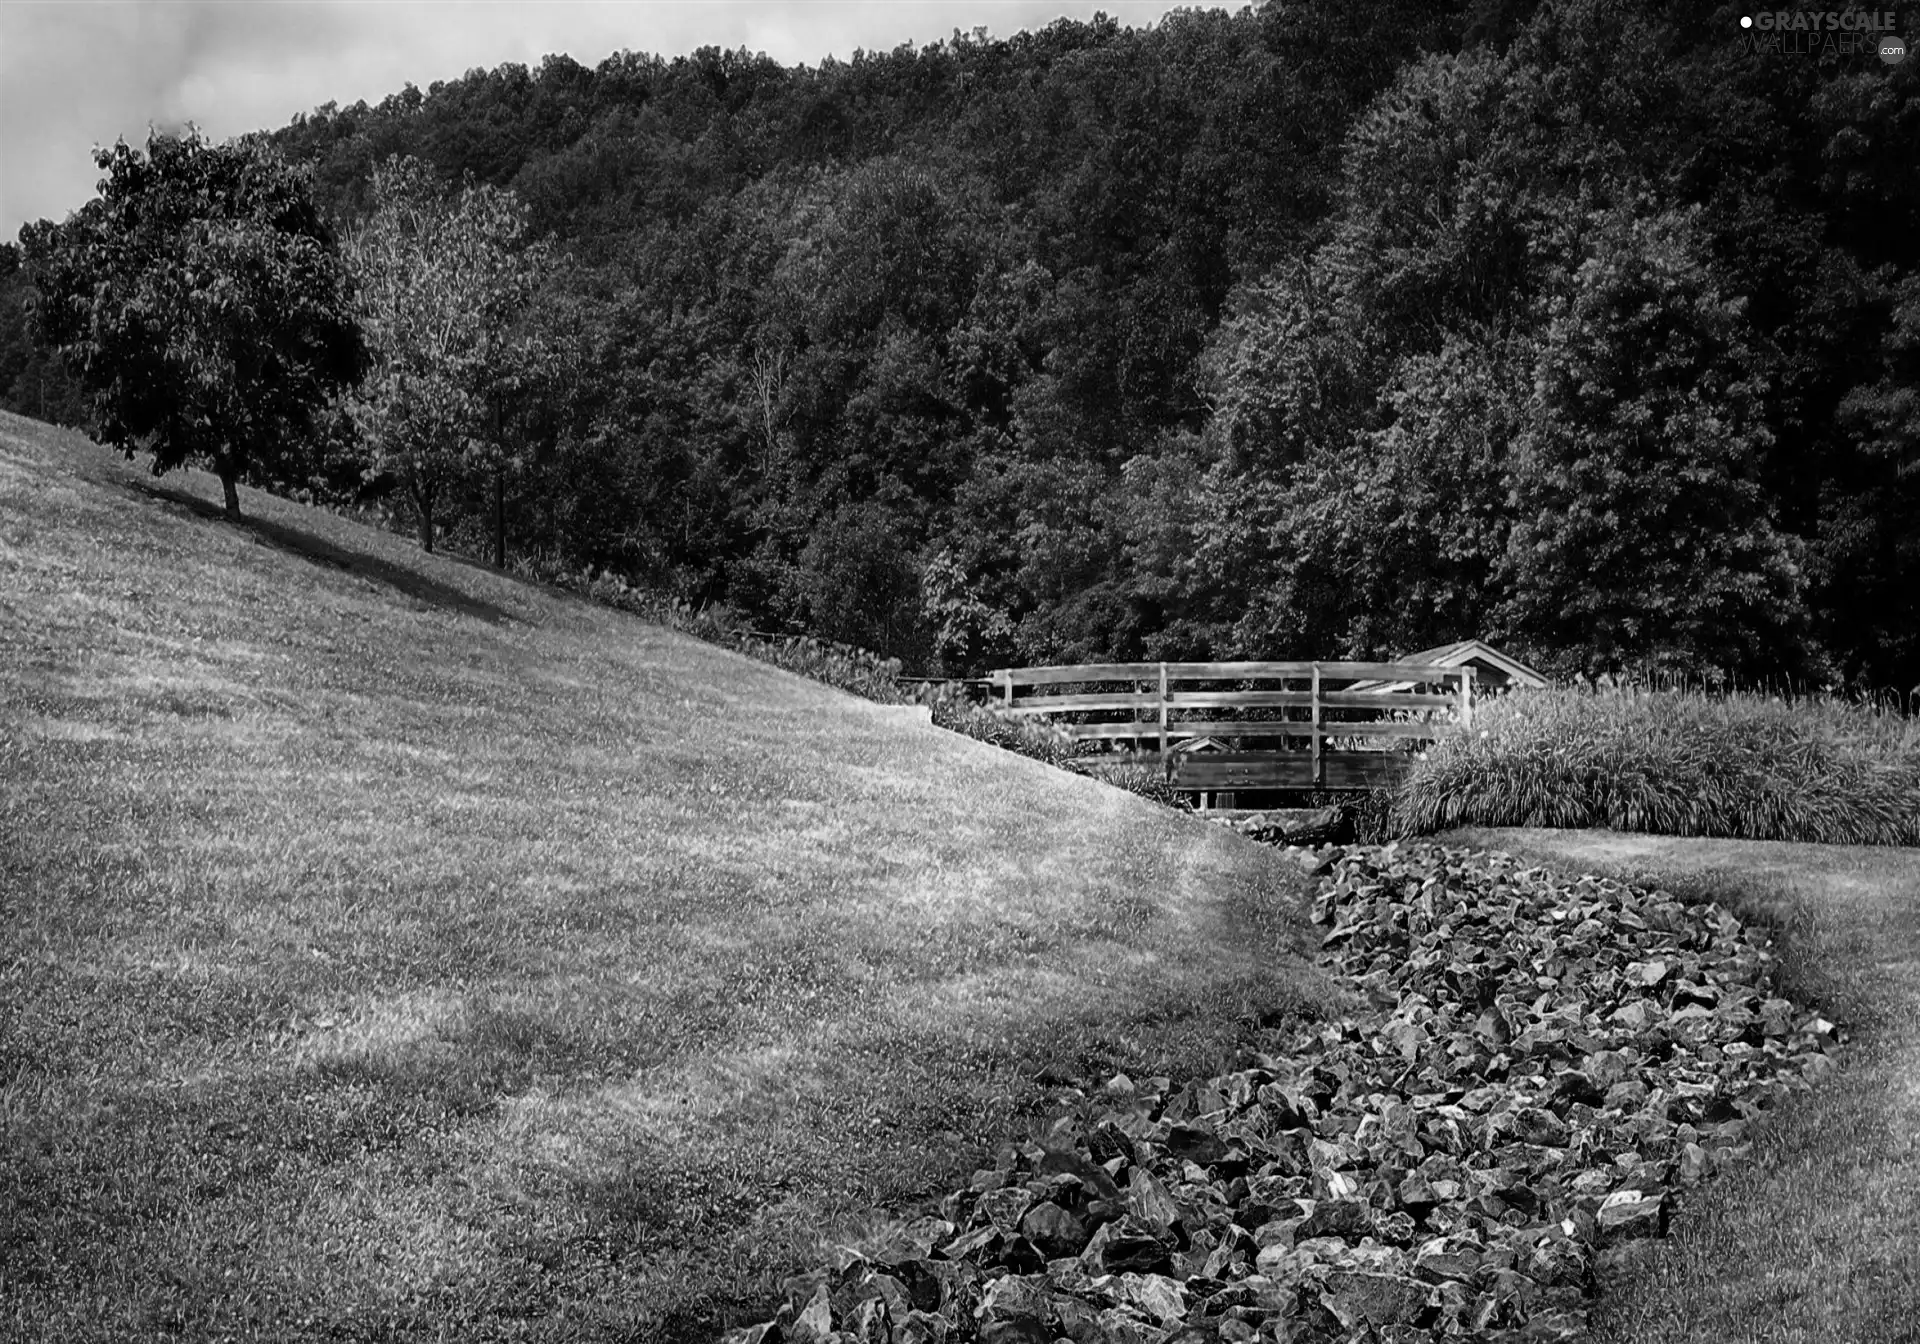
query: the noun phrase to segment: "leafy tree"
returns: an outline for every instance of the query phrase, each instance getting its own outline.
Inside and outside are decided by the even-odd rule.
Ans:
[[[1655,662],[1697,670],[1800,672],[1780,661],[1805,623],[1805,579],[1796,542],[1777,531],[1757,473],[1770,433],[1756,413],[1759,389],[1743,305],[1702,260],[1691,213],[1666,212],[1647,219],[1616,211],[1592,222],[1586,257],[1553,303],[1542,339],[1527,425],[1515,445],[1510,487],[1514,515],[1505,564],[1505,617],[1512,627],[1553,648],[1583,647],[1599,659]]]
[[[1910,286],[1920,267],[1912,66],[1750,59],[1713,5],[1577,0],[1272,0],[1238,13],[1181,11],[1149,31],[1067,20],[1001,41],[977,34],[789,70],[742,52],[509,66],[296,121],[280,138],[315,164],[330,218],[366,215],[372,167],[398,151],[519,195],[577,264],[558,324],[590,336],[510,406],[495,440],[528,470],[461,472],[434,508],[469,543],[504,518],[548,555],[647,574],[683,596],[727,602],[769,627],[867,622],[828,590],[844,582],[894,605],[868,637],[922,639],[940,660],[1386,651],[1481,632],[1543,655],[1817,667],[1911,685],[1916,524]],[[1684,264],[1647,263],[1649,302],[1675,304],[1673,332],[1612,306],[1631,286],[1586,269],[1639,227],[1667,238],[1685,216]],[[1559,505],[1590,486],[1636,543],[1616,579],[1581,588],[1611,542]],[[1665,506],[1622,494],[1648,443],[1674,448],[1689,486]],[[1686,565],[1645,560],[1697,531],[1700,598],[1670,596]],[[838,521],[899,563],[854,563],[821,543]],[[1571,391],[1555,359],[1607,368],[1592,395]],[[1663,382],[1662,360],[1706,378],[1693,405]],[[1784,599],[1786,620],[1749,608],[1764,592]],[[1633,416],[1676,414],[1641,443]],[[1739,371],[1713,352],[1723,337],[1752,362]]]
[[[0,243],[0,407],[44,421],[78,427],[88,420],[86,399],[63,364],[35,341],[30,313],[36,292],[25,266],[19,246]]]
[[[355,408],[375,451],[372,470],[398,480],[417,513],[421,545],[431,553],[435,543],[435,510],[446,491],[474,472],[489,472],[500,482],[514,457],[500,433],[507,401],[529,373],[511,330],[537,285],[542,253],[525,245],[525,213],[510,193],[471,184],[449,199],[429,166],[417,159],[394,158],[374,171],[374,214],[348,238],[347,256],[358,286],[357,307],[371,347],[372,363]]]
[[[211,146],[193,131],[182,137],[152,134],[144,154],[122,142],[95,155],[104,177],[99,196],[59,225],[42,220],[21,231],[28,268],[35,286],[34,321],[37,339],[59,353],[89,397],[95,435],[127,452],[151,451],[155,475],[193,461],[207,464],[222,480],[228,517],[239,517],[237,482],[253,474],[283,475],[320,406],[361,372],[364,354],[334,242],[307,195],[303,176],[258,138]]]

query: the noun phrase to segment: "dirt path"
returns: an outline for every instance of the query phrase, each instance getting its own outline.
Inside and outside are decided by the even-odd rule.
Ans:
[[[1649,1274],[1607,1296],[1595,1317],[1596,1339],[1640,1344],[1730,1340],[1870,1344],[1920,1342],[1920,850],[1679,839],[1598,831],[1472,830],[1442,837],[1449,842],[1504,850],[1545,862],[1714,896],[1746,918],[1761,918],[1782,930],[1782,960],[1791,996],[1817,1005],[1853,1032],[1848,1060],[1834,1080],[1787,1108],[1758,1134],[1753,1164],[1696,1192],[1683,1206],[1665,1255]]]

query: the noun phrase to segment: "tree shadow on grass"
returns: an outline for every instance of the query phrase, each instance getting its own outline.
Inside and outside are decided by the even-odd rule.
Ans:
[[[244,515],[236,525],[253,535],[257,541],[321,567],[349,573],[389,587],[424,604],[500,624],[514,619],[510,611],[404,567],[362,552],[346,549],[314,534],[271,519]],[[180,506],[207,520],[230,522],[221,505],[184,491],[137,480],[128,482],[129,488],[146,496]]]

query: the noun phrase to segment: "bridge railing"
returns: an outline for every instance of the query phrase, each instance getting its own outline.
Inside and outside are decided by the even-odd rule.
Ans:
[[[1047,717],[1078,740],[1132,746],[1131,760],[1161,764],[1171,776],[1237,782],[1244,787],[1373,787],[1398,773],[1407,752],[1437,736],[1441,722],[1468,724],[1472,714],[1473,669],[1409,663],[1330,661],[1242,661],[1091,664],[1000,669],[988,674],[994,699],[1004,712]],[[1179,749],[1200,739],[1256,745],[1254,750],[1203,754]],[[1194,788],[1222,787],[1221,783],[1195,783]]]

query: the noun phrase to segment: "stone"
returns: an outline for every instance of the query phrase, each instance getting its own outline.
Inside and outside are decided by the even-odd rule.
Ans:
[[[1423,1242],[1414,1254],[1414,1272],[1420,1278],[1436,1283],[1448,1280],[1464,1281],[1471,1280],[1480,1268],[1484,1258],[1481,1250],[1470,1238],[1442,1236]]]
[[[1173,1224],[1180,1217],[1180,1210],[1164,1187],[1145,1168],[1135,1167],[1132,1173],[1127,1195],[1128,1210],[1138,1222],[1162,1237],[1168,1234]]]
[[[945,1317],[928,1311],[914,1310],[895,1329],[891,1344],[945,1344],[952,1328]]]
[[[1085,1249],[1089,1236],[1084,1224],[1068,1210],[1053,1202],[1042,1202],[1032,1206],[1023,1217],[1019,1226],[1019,1232],[1049,1259],[1077,1255]]]
[[[1186,1124],[1177,1124],[1170,1129],[1165,1141],[1166,1150],[1177,1159],[1194,1162],[1204,1168],[1228,1156],[1228,1146],[1211,1130]]]
[[[1299,1224],[1292,1229],[1296,1241],[1322,1236],[1358,1236],[1369,1230],[1371,1223],[1371,1209],[1365,1201],[1349,1199],[1318,1200]]]
[[[832,1331],[832,1313],[828,1287],[823,1283],[818,1288],[804,1309],[799,1312],[790,1333],[795,1340],[822,1339]]]
[[[1083,1251],[1082,1260],[1098,1272],[1111,1273],[1135,1272],[1140,1273],[1160,1272],[1168,1268],[1171,1246],[1148,1228],[1129,1216],[1107,1223],[1098,1228]]]
[[[1667,1218],[1666,1196],[1659,1192],[1648,1193],[1637,1189],[1621,1189],[1607,1196],[1601,1203],[1595,1215],[1600,1230],[1611,1242],[1629,1238],[1664,1235]]]
[[[1430,1286],[1406,1276],[1337,1269],[1328,1275],[1321,1300],[1345,1328],[1351,1329],[1358,1325],[1389,1326],[1406,1324],[1415,1320],[1429,1305],[1431,1294]]]
[[[997,1188],[983,1193],[976,1205],[976,1214],[985,1216],[996,1227],[1009,1232],[1018,1228],[1022,1217],[1033,1202],[1033,1195],[1022,1186]]]
[[[893,1232],[882,1246],[872,1254],[872,1259],[882,1264],[899,1264],[907,1261],[924,1259],[932,1253],[933,1247],[951,1239],[956,1229],[952,1223],[940,1218],[922,1217],[911,1222]]]
[[[1182,1284],[1171,1277],[1155,1274],[1127,1274],[1118,1275],[1112,1290],[1122,1301],[1135,1307],[1160,1324],[1170,1326],[1183,1320],[1188,1311],[1187,1293]]]
[[[1772,993],[1766,948],[1726,912],[1596,878],[1565,879],[1505,858],[1424,844],[1323,849],[1312,919],[1326,931],[1320,962],[1353,991],[1353,1018],[1301,1025],[1222,1076],[1173,1086],[1167,1078],[1061,1079],[1061,1115],[1042,1142],[1003,1145],[994,1166],[939,1202],[942,1216],[900,1226],[876,1247],[835,1250],[828,1267],[791,1279],[775,1321],[727,1336],[731,1344],[802,1339],[858,1344],[959,1341],[1028,1344],[1048,1329],[1076,1344],[1195,1344],[1350,1334],[1400,1344],[1439,1338],[1572,1339],[1582,1327],[1588,1295],[1643,1269],[1667,1223],[1670,1190],[1703,1181],[1750,1149],[1750,1121],[1831,1069],[1843,1032]]]
[[[976,1317],[986,1321],[1044,1317],[1047,1309],[1049,1282],[1045,1275],[1026,1275],[1006,1274],[990,1282],[982,1294]]]

